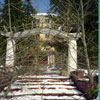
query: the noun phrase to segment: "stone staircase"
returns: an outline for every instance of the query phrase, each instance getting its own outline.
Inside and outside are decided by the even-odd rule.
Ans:
[[[86,98],[82,96],[83,94],[81,92],[77,90],[76,86],[74,85],[74,82],[69,78],[65,76],[60,76],[58,72],[60,71],[57,71],[57,73],[55,72],[54,68],[52,68],[47,70],[47,73],[45,73],[45,75],[29,75],[27,76],[25,75],[25,76],[18,76],[18,79],[12,84],[10,92],[8,94],[7,98],[4,99],[4,98],[2,98],[2,96],[4,94],[4,91],[0,95],[1,96],[1,100],[86,100]],[[56,74],[55,75],[53,74],[55,72]],[[49,72],[49,75],[48,75]],[[6,87],[5,90],[6,90]],[[58,75],[57,74],[58,73]]]

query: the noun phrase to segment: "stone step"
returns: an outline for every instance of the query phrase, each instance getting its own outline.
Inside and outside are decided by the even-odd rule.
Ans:
[[[5,99],[0,99],[3,100],[87,100],[83,97],[77,96],[45,96],[41,95],[43,96],[39,95],[41,96],[37,95],[36,96],[32,95],[22,95],[24,96],[20,95],[18,96],[13,96],[15,97],[10,96]],[[11,99],[12,98],[14,99]]]
[[[78,91],[73,81],[69,78],[64,76],[54,75],[37,75],[39,76],[35,75],[34,76],[28,75],[30,76],[20,76],[19,75],[18,80],[17,80],[12,84],[10,92],[9,92],[7,97],[6,99],[2,98],[3,95],[7,88],[5,88],[5,89],[0,95],[2,99],[0,100],[9,100],[7,99],[12,100],[85,100],[87,99],[82,96],[83,94],[79,91]]]

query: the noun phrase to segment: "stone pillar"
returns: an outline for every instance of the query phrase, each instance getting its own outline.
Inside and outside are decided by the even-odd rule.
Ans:
[[[55,55],[52,55],[53,59],[53,64],[55,64]]]
[[[53,55],[51,55],[51,63],[53,66]]]
[[[14,66],[14,59],[15,45],[15,41],[12,39],[8,38],[7,41],[6,55],[6,61],[5,65],[8,67],[10,67]]]
[[[55,67],[55,55],[53,53],[52,57],[53,61],[52,65],[53,63],[53,67]]]
[[[50,57],[48,55],[48,66],[50,63]]]
[[[69,75],[71,71],[76,71],[77,69],[77,40],[74,38],[69,38],[68,49],[68,67]]]

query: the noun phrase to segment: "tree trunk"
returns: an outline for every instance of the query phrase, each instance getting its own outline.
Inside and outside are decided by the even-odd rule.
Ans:
[[[84,47],[84,51],[85,53],[87,66],[88,74],[90,81],[92,87],[93,85],[93,78],[90,72],[90,63],[88,53],[86,41],[86,40],[85,36],[86,38],[85,33],[84,20],[84,11],[83,4],[83,0],[81,0],[81,11],[82,9],[81,14],[81,19],[82,33],[82,39]]]

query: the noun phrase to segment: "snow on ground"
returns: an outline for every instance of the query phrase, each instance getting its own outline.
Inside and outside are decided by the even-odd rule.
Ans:
[[[70,96],[63,96],[63,97],[59,97],[59,96],[24,96],[24,97],[17,97],[17,98],[15,97],[15,98],[9,99],[9,100],[48,100],[49,99],[49,100],[52,100],[53,99],[53,100],[62,100],[63,99],[63,100],[67,100],[67,99],[70,100],[71,99],[71,100],[86,100],[84,97],[80,97],[80,96],[71,96],[71,97]],[[1,99],[1,100],[8,100],[8,99]],[[66,98],[68,98],[66,99]]]
[[[93,76],[98,75],[99,75],[99,74],[98,70],[90,70],[90,72]],[[83,71],[84,71],[84,75],[87,76],[88,74],[88,70],[84,69],[77,69]]]
[[[42,82],[37,82],[39,83],[35,82],[34,83],[35,85],[42,84],[49,84],[53,85],[55,83],[56,84],[60,84],[58,85],[62,84],[66,84],[64,85],[70,84],[74,84],[74,82],[56,82],[52,83],[54,82],[48,82],[44,81]],[[24,83],[16,82],[14,83],[17,84],[24,84],[22,85],[27,84],[33,84],[33,82]]]
[[[25,76],[19,76],[19,78],[53,78],[51,79],[56,78],[56,79],[59,78],[69,78],[65,76],[55,75],[32,75],[34,76],[30,75],[29,76],[23,75]]]
[[[36,76],[37,75],[31,76],[31,75],[29,76],[19,76],[19,79],[12,84],[11,89],[11,90],[8,95],[9,99],[0,99],[3,100],[49,100],[47,99],[52,100],[62,100],[60,99],[66,100],[70,100],[68,99],[75,100],[86,100],[82,95],[81,97],[82,93],[79,91],[78,91],[74,85],[74,82],[70,79],[68,79],[68,77],[56,75],[43,75],[45,76],[40,75]],[[4,93],[3,91],[0,95],[1,97]]]
[[[74,86],[61,85],[23,85],[25,86],[21,85],[23,86],[17,85],[12,85],[11,89],[16,89],[16,88],[20,89],[21,87],[21,89],[28,88],[40,88],[40,90],[43,86],[45,88],[49,88],[62,89],[68,88],[71,89],[76,89],[76,87]],[[6,89],[6,88],[5,87],[5,89]]]
[[[97,99],[93,99],[95,100],[99,100],[99,97],[95,98]]]

